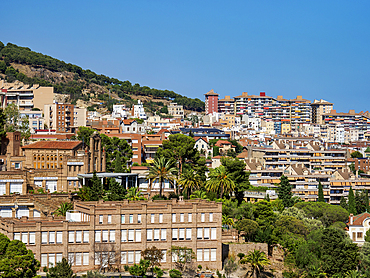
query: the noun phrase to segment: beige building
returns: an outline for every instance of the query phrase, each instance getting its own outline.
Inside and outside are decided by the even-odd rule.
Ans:
[[[315,100],[311,103],[312,111],[312,123],[319,124],[324,124],[323,119],[323,115],[331,112],[333,108],[333,103],[330,103],[325,100],[321,99],[319,100]]]
[[[171,269],[175,267],[176,257],[167,252],[173,246],[187,247],[192,249],[195,255],[194,263],[201,265],[205,268],[222,270],[222,203],[209,202],[201,200],[184,201],[180,199],[168,201],[135,201],[109,202],[75,202],[73,211],[67,214],[66,219],[55,217],[43,218],[25,217],[20,219],[8,218],[0,218],[1,226],[1,232],[12,240],[17,239],[23,241],[29,249],[35,253],[35,258],[41,262],[41,267],[54,265],[64,257],[68,258],[74,271],[83,271],[87,270],[112,267],[122,269],[124,265],[138,264],[141,258],[141,251],[149,247],[155,246],[163,252],[164,256],[161,264],[162,268]]]
[[[184,112],[183,105],[179,105],[176,103],[170,103],[170,105],[168,107],[168,111],[169,115],[170,115],[176,118],[184,118]]]
[[[43,87],[36,84],[31,85],[25,84],[19,81],[15,81],[14,83],[9,83],[4,80],[0,80],[0,91],[1,107],[4,108],[11,103],[16,104],[19,108],[19,110],[30,110],[36,108],[43,110],[45,104],[53,103],[54,93],[54,87]]]
[[[44,105],[44,117],[45,123],[48,128],[55,130],[59,133],[76,133],[79,126],[86,126],[87,117],[86,116],[86,108],[78,108],[71,104],[56,103],[52,104],[48,104]]]

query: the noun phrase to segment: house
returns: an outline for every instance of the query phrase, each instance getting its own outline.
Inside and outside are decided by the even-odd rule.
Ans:
[[[370,214],[369,212],[365,212],[363,213],[355,216],[351,213],[349,217],[348,229],[347,234],[348,232],[349,236],[353,242],[359,245],[363,245],[365,241],[365,237],[366,233],[370,228]]]
[[[226,154],[227,152],[227,151],[231,150],[235,151],[235,146],[231,143],[228,141],[222,140],[220,140],[216,142],[215,146],[220,148],[219,149],[220,154]]]
[[[144,134],[145,132],[145,128],[143,124],[139,124],[136,120],[132,119],[125,119],[127,120],[122,120],[121,123],[122,133],[137,133]]]
[[[194,137],[195,143],[194,148],[198,150],[201,154],[207,157],[212,157],[213,155],[213,150],[210,146],[208,142],[207,138],[203,137]]]

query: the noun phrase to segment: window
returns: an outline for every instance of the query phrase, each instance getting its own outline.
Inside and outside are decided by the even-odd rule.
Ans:
[[[202,261],[202,249],[197,249],[197,261]]]
[[[166,241],[166,229],[161,229],[161,241]]]
[[[191,240],[191,228],[187,228],[186,231],[186,240]]]
[[[108,224],[111,224],[112,222],[112,215],[108,215],[108,221],[107,219]]]
[[[121,264],[126,264],[127,262],[127,257],[126,256],[127,252],[125,251],[121,251]]]
[[[41,265],[42,267],[47,266],[48,261],[47,260],[47,254],[41,254]]]
[[[180,216],[180,222],[184,222],[184,213],[181,213]]]
[[[121,222],[122,224],[125,223],[125,215],[121,215]]]
[[[135,229],[135,241],[137,242],[141,242],[141,229],[137,229],[136,231]]]
[[[155,214],[151,214],[151,223],[154,223],[155,221]]]
[[[109,236],[108,230],[103,230],[102,233],[102,242],[108,242],[108,234]]]
[[[22,240],[22,241],[24,244],[28,244],[28,233],[26,232],[22,232],[22,238],[21,236]]]
[[[178,240],[178,229],[176,228],[177,229],[172,229],[172,240]]]
[[[201,213],[201,222],[205,222],[205,213]]]
[[[176,222],[176,214],[174,213],[172,213],[172,222]]]
[[[109,233],[109,242],[115,242],[115,230],[110,230]]]
[[[151,229],[147,229],[147,241],[152,241],[152,236],[153,230]]]
[[[56,243],[58,244],[62,244],[63,233],[59,231],[56,233]]]
[[[101,231],[95,231],[95,242],[101,242]]]
[[[55,244],[55,232],[49,232],[49,244]],[[23,237],[23,232],[22,235]]]
[[[138,214],[137,218],[138,216],[138,223],[141,223],[142,219],[141,221],[141,214]]]
[[[165,263],[166,261],[166,256],[167,250],[162,250],[163,257],[162,258],[161,263]]]
[[[20,240],[20,233],[14,233],[14,240]],[[43,241],[42,243],[44,243]],[[47,243],[46,241],[45,243]]]
[[[159,214],[159,223],[163,223],[163,214]]]
[[[188,216],[188,222],[192,222],[192,213],[189,213]]]
[[[203,239],[203,228],[197,228],[197,239]]]
[[[179,240],[185,240],[185,229],[184,228],[180,228],[179,231]]]
[[[127,230],[121,230],[121,242],[127,242]]]
[[[48,233],[47,232],[43,232],[41,233],[42,239],[42,244],[47,244],[48,242]]]
[[[35,244],[35,232],[30,232],[29,235],[29,244],[31,245]]]
[[[21,167],[20,168],[20,164],[21,163],[17,162],[16,161],[14,169],[15,168],[16,169],[20,169]]]
[[[204,228],[204,239],[207,240],[210,238],[210,228]]]
[[[83,253],[83,265],[89,265],[89,253]]]
[[[99,224],[103,224],[103,215],[99,215]]]
[[[68,242],[70,243],[74,243],[75,242],[74,235],[75,237],[75,232],[73,231],[69,231],[68,236]]]
[[[211,261],[216,261],[216,250],[218,249],[211,249]]]
[[[362,238],[363,237],[363,233],[361,232],[357,232],[357,238]]]
[[[76,243],[81,243],[82,241],[82,231],[76,231]]]
[[[209,222],[213,222],[213,213],[209,213]]]
[[[216,240],[217,232],[216,228],[211,228],[211,240]]]
[[[133,222],[133,214],[130,214],[129,217],[129,223],[132,224]]]
[[[56,256],[56,263],[58,263],[62,261],[63,255],[62,253],[57,253]]]
[[[135,251],[135,263],[138,264],[140,263],[141,255],[141,251]]]
[[[75,261],[75,254],[73,253],[68,253],[68,262],[72,265],[74,265]]]
[[[82,253],[75,253],[75,265],[77,266],[82,265]]]
[[[84,243],[88,243],[89,241],[89,231],[83,231],[83,241]]]
[[[154,229],[154,241],[159,241],[160,239],[160,229]]]
[[[207,261],[209,261],[209,257],[210,253],[209,254],[209,249],[204,249],[204,259],[202,260]]]
[[[129,230],[128,231],[128,241],[130,242],[134,242],[134,235],[135,237],[134,231],[135,230],[131,229]]]
[[[128,254],[128,262],[129,264],[133,264],[134,262],[134,251],[129,251],[127,252]]]

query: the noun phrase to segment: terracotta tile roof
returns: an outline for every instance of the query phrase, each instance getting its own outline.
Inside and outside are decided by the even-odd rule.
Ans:
[[[248,151],[247,150],[243,150],[243,152],[237,155],[237,158],[243,159],[248,158]]]
[[[170,133],[169,130],[165,129],[163,129],[159,130],[156,134],[159,134],[157,135],[164,133]]]
[[[223,157],[219,155],[218,156],[214,156],[213,159],[221,159]]]
[[[145,166],[133,166],[132,165],[131,170],[148,170],[149,167]]]
[[[351,225],[363,225],[363,221],[368,218],[370,218],[370,213],[366,212],[363,213],[355,216],[353,216],[353,224]]]
[[[81,143],[82,145],[82,141],[39,141],[32,144],[27,145],[22,147],[24,149],[58,149],[71,150],[77,148]]]
[[[193,138],[195,141],[196,142],[201,139],[207,143],[208,143],[208,139],[205,137],[195,137]]]
[[[219,147],[223,147],[223,145],[233,145],[229,142],[224,140],[220,140],[216,142],[215,146]]]
[[[136,120],[132,119],[128,119],[121,121],[125,124],[123,125],[130,125],[134,122],[136,122]]]
[[[217,96],[220,94],[215,93],[213,89],[210,90],[210,91],[205,94],[206,95],[213,96],[211,95]]]

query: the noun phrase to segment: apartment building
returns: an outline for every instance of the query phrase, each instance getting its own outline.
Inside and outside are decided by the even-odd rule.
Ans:
[[[147,119],[147,116],[144,109],[143,103],[139,100],[138,99],[138,104],[134,105],[133,105],[132,109],[131,114],[134,118],[139,118],[145,120]]]
[[[43,87],[38,84],[28,85],[30,84],[25,84],[19,81],[17,81],[10,83],[4,80],[0,80],[0,93],[1,107],[4,108],[11,103],[16,104],[19,108],[19,110],[32,110],[33,108],[37,108],[43,110],[45,104],[53,103],[54,95],[54,87]]]
[[[323,115],[331,112],[333,108],[333,103],[328,102],[325,100],[321,99],[319,100],[315,100],[311,103],[312,111],[312,123],[319,124],[324,124],[323,119]]]
[[[291,111],[291,125],[295,125],[295,126],[299,127],[299,124],[307,123],[311,123],[312,116],[311,101],[302,98],[302,96],[298,95],[295,99],[291,99],[290,101]]]
[[[211,114],[215,112],[217,113],[219,109],[218,106],[218,98],[219,94],[215,93],[213,89],[211,90],[205,94],[205,111],[206,115]]]
[[[73,133],[77,133],[78,127],[82,126],[86,126],[87,119],[86,114],[86,108],[78,108],[71,104],[57,103],[52,104],[44,104],[44,117],[45,123],[49,129],[54,129],[58,132]]]
[[[367,132],[370,131],[370,118],[368,114],[362,112],[358,113],[355,112],[355,110],[351,110],[350,109],[348,113],[339,113],[338,114],[336,110],[331,110],[331,112],[326,114],[322,115],[322,120],[323,124],[327,125],[329,124],[340,125],[344,128],[353,128],[363,132],[362,133],[362,134]],[[364,139],[363,137],[358,139],[360,140]]]
[[[258,95],[250,95],[249,96],[247,92],[243,92],[242,95],[234,97],[235,101],[234,108],[235,106],[234,113],[237,115],[241,115],[245,114],[251,117],[259,117],[263,119],[267,117],[266,111],[272,107],[275,102],[274,97],[266,96],[265,92],[262,92]]]
[[[31,217],[24,217],[20,219],[0,218],[0,231],[12,240],[17,239],[25,243],[28,249],[33,251],[36,259],[41,262],[41,267],[54,265],[64,257],[68,258],[74,271],[83,271],[110,266],[122,269],[124,265],[138,264],[141,258],[141,251],[154,246],[161,250],[164,256],[161,263],[163,268],[172,269],[177,258],[168,253],[172,246],[190,247],[195,254],[195,263],[211,270],[222,269],[222,204],[203,200],[187,201],[181,199],[168,201],[135,201],[109,202],[75,202],[73,212],[68,213],[66,219],[56,217],[47,219]]]
[[[183,105],[179,105],[176,103],[170,103],[168,106],[168,111],[169,115],[174,116],[172,117],[183,119],[184,117],[184,112]]]
[[[229,96],[225,96],[225,98],[223,99],[218,100],[218,112],[226,114],[234,114],[235,106],[234,108],[235,100],[233,99]]]

